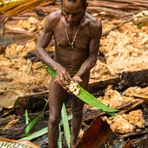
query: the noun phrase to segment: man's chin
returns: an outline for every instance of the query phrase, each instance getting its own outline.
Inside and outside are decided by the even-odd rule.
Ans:
[[[66,23],[70,26],[74,26],[75,24],[75,22],[68,22]]]

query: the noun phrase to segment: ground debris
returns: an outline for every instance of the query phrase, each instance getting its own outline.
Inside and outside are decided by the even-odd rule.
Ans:
[[[136,95],[136,93],[134,93],[133,95],[134,90],[136,91],[137,89],[138,88],[142,91],[141,92],[145,92],[146,89],[147,91],[147,86],[146,88],[142,88],[138,87],[131,87],[124,91],[122,94],[116,90],[114,90],[113,91],[112,86],[108,86],[106,90],[105,91],[105,95],[102,97],[97,98],[103,103],[108,106],[114,108],[116,108],[120,106],[125,106],[123,105],[129,104],[131,105],[137,102],[141,102],[142,104],[141,100],[142,102],[142,99],[138,99],[137,97],[134,97],[134,94]],[[139,92],[140,95],[140,91],[139,91]],[[136,89],[133,89],[135,88],[136,88]]]
[[[106,0],[100,1],[93,0],[89,2],[89,10],[96,18],[100,20],[100,15],[102,18],[103,28],[103,32],[109,31],[108,35],[102,37],[100,51],[96,65],[91,71],[90,83],[99,82],[103,86],[105,82],[110,80],[114,83],[119,84],[118,86],[126,85],[127,90],[121,92],[109,86],[101,92],[105,93],[99,98],[105,105],[119,109],[119,114],[114,118],[107,118],[108,122],[112,123],[111,128],[114,130],[112,131],[107,123],[98,117],[104,115],[101,111],[93,109],[89,106],[85,105],[85,109],[83,119],[83,130],[81,130],[81,137],[86,142],[85,146],[96,147],[103,144],[107,147],[109,143],[105,143],[112,134],[118,133],[122,135],[122,138],[126,137],[126,138],[130,137],[130,133],[135,133],[135,130],[142,128],[143,132],[142,136],[147,132],[144,127],[143,110],[134,110],[138,107],[140,108],[144,104],[143,100],[147,100],[148,95],[147,87],[141,88],[137,82],[139,76],[142,84],[147,85],[148,83],[143,79],[143,75],[147,77],[147,71],[143,72],[144,70],[148,70],[148,27],[146,22],[147,18],[145,17],[139,17],[139,15],[134,15],[133,20],[132,19],[123,24],[123,20],[103,16],[128,17],[140,11],[139,6],[142,10],[147,7],[147,1],[143,0],[130,1],[124,0],[119,3],[117,0],[105,1]],[[1,46],[0,44],[0,111],[4,111],[7,108],[16,109],[15,114],[22,115],[25,108],[37,111],[41,106],[41,99],[47,98],[48,94],[48,86],[50,81],[50,77],[44,68],[41,62],[32,60],[36,58],[35,54],[30,58],[26,58],[28,53],[35,53],[36,40],[39,35],[45,21],[44,15],[41,17],[37,16],[36,12],[28,12],[8,19],[4,29],[5,37],[9,37],[10,33],[12,38],[20,37],[17,39],[13,40],[7,44],[3,44],[0,39]],[[23,132],[25,125],[24,121],[17,117],[13,118],[9,118],[13,121],[8,120],[2,124],[2,118],[0,118],[0,124],[2,125],[1,136],[9,138],[20,138],[23,136]],[[52,6],[49,1],[48,4],[44,3],[40,9],[46,15],[50,12],[59,8],[59,5]],[[53,39],[46,50],[49,51],[53,51],[52,56],[54,56],[54,52]],[[47,126],[47,119],[42,119],[43,122],[39,122],[39,130],[41,125]],[[13,110],[3,117],[6,118],[15,111]],[[20,35],[30,36],[26,40]],[[120,26],[110,31],[110,29],[116,25]],[[126,142],[122,140],[121,144],[123,147]],[[92,134],[84,131],[88,130],[92,131]],[[115,118],[119,123],[115,124]],[[96,125],[91,127],[93,125],[92,120]],[[128,87],[133,85],[137,87]],[[124,122],[126,125],[121,126]],[[124,11],[120,11],[121,7]],[[101,130],[103,134],[99,134]],[[136,141],[131,141],[136,143],[139,139]],[[103,60],[100,60],[101,55]],[[137,72],[143,73],[142,75]],[[6,13],[10,15],[12,13]],[[97,92],[101,90],[98,89]],[[18,104],[20,105],[18,109]],[[49,113],[47,113],[48,118]]]
[[[0,138],[0,147],[2,148],[6,147],[10,147],[14,148],[12,147],[23,148],[39,148],[39,146],[35,144],[31,143],[33,142],[28,141],[18,140],[14,140],[2,138]]]
[[[143,118],[143,114],[141,110],[134,110],[136,111],[132,111],[128,114],[117,115],[113,117],[107,118],[103,118],[106,119],[112,130],[112,131],[117,133],[124,134],[131,132],[132,132],[136,129],[134,128],[144,128],[144,123],[145,123]]]

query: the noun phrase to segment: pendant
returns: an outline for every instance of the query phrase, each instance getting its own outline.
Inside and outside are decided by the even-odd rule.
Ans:
[[[70,43],[71,48],[73,49],[74,47],[74,43],[72,43],[74,42]]]

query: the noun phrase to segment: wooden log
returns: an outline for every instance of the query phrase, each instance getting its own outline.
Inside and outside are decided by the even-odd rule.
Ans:
[[[122,110],[117,113],[119,114],[123,114],[135,108],[143,103],[143,100],[139,100],[134,103],[130,105],[128,105],[123,108],[121,109],[123,110],[119,109]],[[120,107],[119,106],[119,108],[120,108]]]
[[[128,71],[122,72],[121,76],[121,80],[124,86],[124,87],[128,88],[126,87],[135,86],[148,86],[148,69],[143,69],[145,70],[132,71]]]
[[[97,94],[97,91],[105,89],[108,85],[114,85],[112,86],[123,90],[129,87],[134,86],[139,86],[143,87],[148,86],[148,69],[142,69],[144,70],[130,71],[125,71],[121,73],[118,73],[115,78],[112,78],[107,80],[94,82],[95,83],[90,83],[89,88],[90,92],[95,94],[96,92]]]
[[[89,109],[83,113],[83,117],[82,121],[85,122],[83,121],[93,120],[98,116],[100,115],[101,111],[96,109]]]
[[[132,94],[133,97],[140,98],[144,100],[144,102],[146,102],[147,104],[148,100],[148,96],[146,95],[144,95]]]
[[[103,80],[92,83],[89,84],[89,91],[94,94],[98,94],[99,90],[104,90],[107,86],[111,85],[116,86],[120,83],[121,80],[119,76],[117,76],[117,77],[105,80],[101,81]]]
[[[36,35],[23,29],[12,29],[14,30],[7,28],[5,29],[8,29],[4,32],[10,34],[18,35],[22,34],[24,36],[28,36],[30,38],[35,36]]]
[[[136,139],[131,140],[131,141],[134,146],[134,147],[147,148],[148,144],[148,135],[147,137],[148,134],[144,135],[146,136],[136,138]]]
[[[147,6],[144,4],[143,5],[141,4],[138,5],[138,4],[136,5],[137,4],[136,3],[132,4],[126,3],[110,2],[104,1],[97,1],[95,2],[93,1],[89,3],[89,6],[94,6],[103,7],[115,9],[127,9],[125,10],[129,9],[132,10],[136,10],[140,8],[141,7],[142,8]],[[138,6],[136,8],[135,5]]]
[[[22,126],[21,124],[17,125],[21,127],[13,128],[15,127],[5,130],[0,130],[0,137],[14,139],[18,139],[22,137],[23,137],[24,134],[23,131],[25,127],[26,126]]]
[[[108,0],[108,1],[122,3],[128,3],[132,4],[137,2],[138,3],[143,3],[148,4],[148,1],[146,0],[129,0],[131,1],[125,0],[119,0],[121,1],[117,0]]]
[[[141,131],[131,132],[127,134],[121,135],[118,136],[121,138],[126,138],[135,137],[140,136],[138,137],[148,134],[148,128],[144,128],[146,129],[142,129]]]
[[[135,101],[137,102],[131,103],[130,102],[117,107],[116,109],[119,110],[118,114],[123,114],[131,110],[132,110],[143,103],[143,100],[142,100],[138,99],[140,100]],[[105,113],[99,110],[95,109],[92,109],[88,110],[89,111],[83,113],[83,120],[82,118],[83,121],[92,120],[96,118],[98,116],[105,115]]]
[[[39,93],[33,93],[22,96],[19,96],[18,99],[25,98],[29,98],[34,97],[39,98],[43,97],[47,97],[49,93],[49,90],[45,90],[47,91],[37,92]]]
[[[95,6],[91,7],[91,5],[88,9],[88,11],[95,12],[102,12],[103,11],[111,15],[118,17],[124,17],[124,16],[129,14],[126,12],[121,11],[123,10],[115,10],[110,8],[100,7]]]
[[[4,129],[2,130],[1,128],[0,133],[0,137],[14,139],[19,139],[23,137],[24,135],[24,130],[26,126],[23,118],[20,118],[20,119],[19,123],[18,123],[12,127],[8,129]],[[34,127],[32,132],[34,132],[39,130],[43,128],[48,126],[48,120],[46,119],[41,119],[43,120],[39,120],[35,127]],[[31,117],[35,117],[36,116],[31,115]],[[34,118],[30,118],[32,119]]]

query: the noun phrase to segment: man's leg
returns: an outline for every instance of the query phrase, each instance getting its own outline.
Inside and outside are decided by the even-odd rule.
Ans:
[[[74,97],[72,101],[73,101],[72,106],[72,111],[73,117],[71,123],[71,147],[75,147],[73,146],[77,144],[78,136],[80,131],[82,120],[82,116],[83,112],[84,102],[79,99],[76,97]],[[80,83],[81,86],[87,90],[88,89],[88,85],[89,77],[90,76],[85,77],[82,83],[81,85]]]
[[[80,100],[77,99],[79,98],[74,98],[72,106],[72,113],[73,115],[71,123],[71,147],[75,147],[73,146],[77,144],[78,136],[78,135],[80,131],[82,120],[82,116],[84,103]]]
[[[61,111],[62,105],[64,101],[66,92],[62,87],[54,82],[54,79],[52,79],[50,84],[49,93],[49,115],[50,113],[48,124],[48,142],[49,148],[58,148],[57,141],[58,141],[59,133],[59,124],[61,117]]]

